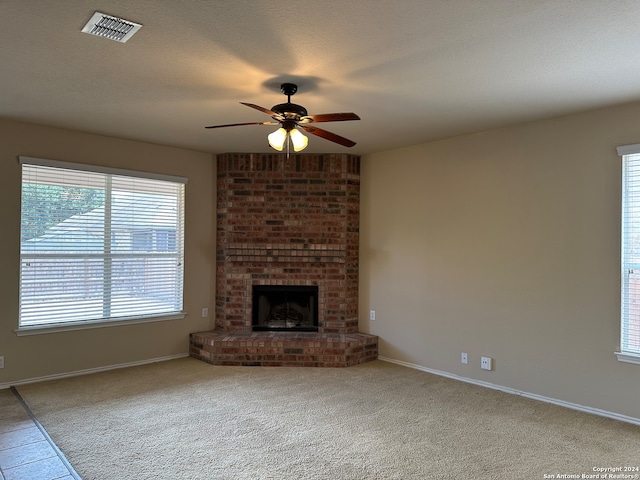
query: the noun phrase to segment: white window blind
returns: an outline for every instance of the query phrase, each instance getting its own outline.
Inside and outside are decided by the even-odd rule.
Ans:
[[[618,152],[622,157],[622,200],[621,245],[621,321],[620,352],[617,357],[623,361],[629,361],[633,363],[640,363],[640,145],[630,145],[617,148]]]
[[[181,313],[183,308],[184,192],[186,180],[180,177],[165,177],[145,178],[146,174],[25,157],[21,157],[22,169],[21,251],[19,327],[53,326],[156,317]]]

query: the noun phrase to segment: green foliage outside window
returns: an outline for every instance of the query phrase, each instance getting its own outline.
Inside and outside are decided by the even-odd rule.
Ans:
[[[42,235],[49,228],[75,215],[82,214],[104,205],[105,198],[103,189],[98,189],[52,185],[44,184],[24,183],[22,194],[22,212],[21,241],[25,241]]]

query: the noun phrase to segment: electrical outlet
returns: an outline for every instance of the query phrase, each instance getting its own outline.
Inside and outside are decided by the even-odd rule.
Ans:
[[[4,368],[4,356],[0,356],[0,369]]]
[[[375,321],[376,317],[375,316],[375,310],[371,310],[370,313],[370,320],[371,320]]]
[[[202,317],[205,318],[208,316],[208,308],[206,307],[204,308],[202,308]]]
[[[490,357],[481,356],[481,368],[485,370],[492,370],[492,358]]]
[[[461,355],[461,363],[464,364],[468,364],[468,356],[466,352],[462,352]]]

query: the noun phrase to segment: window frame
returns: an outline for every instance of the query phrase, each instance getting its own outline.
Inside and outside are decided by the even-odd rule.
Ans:
[[[625,337],[625,333],[629,328],[629,319],[627,314],[629,302],[629,276],[632,265],[628,260],[630,248],[627,241],[627,234],[628,224],[627,220],[630,206],[627,187],[628,175],[628,162],[634,161],[640,164],[640,144],[631,144],[617,147],[617,152],[621,159],[621,217],[620,230],[621,234],[620,245],[621,288],[620,299],[620,318],[619,351],[615,352],[617,359],[622,362],[640,364],[640,347],[637,351],[626,348]],[[640,224],[640,212],[634,216]],[[637,201],[637,208],[640,208],[640,201]]]
[[[17,319],[18,326],[15,332],[18,336],[95,328],[172,320],[185,318],[186,314],[184,310],[184,262],[185,248],[184,244],[185,226],[185,189],[188,179],[184,177],[100,166],[96,165],[76,163],[25,156],[19,156],[18,161],[21,166],[48,167],[71,170],[78,172],[91,172],[103,175],[163,181],[183,185],[178,197],[178,217],[175,225],[181,230],[176,233],[176,244],[179,248],[177,254],[182,267],[178,270],[179,278],[179,290],[180,300],[179,305],[180,311],[162,312],[147,314],[136,314],[129,316],[122,316],[43,323],[27,325],[21,324],[20,315]],[[23,252],[21,240],[20,247],[20,256],[22,265]],[[19,281],[21,292],[22,290],[22,272]],[[21,210],[20,217],[22,225],[23,214]],[[155,247],[155,235],[152,235],[152,239]],[[143,253],[132,250],[131,254]],[[110,231],[110,226],[105,226],[106,231]],[[19,301],[21,310],[22,292]],[[24,183],[23,176],[20,184]]]

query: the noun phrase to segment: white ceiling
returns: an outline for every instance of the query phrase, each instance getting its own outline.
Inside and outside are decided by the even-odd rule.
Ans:
[[[239,104],[246,101],[268,108],[287,100],[279,91],[280,82],[296,82],[300,88],[291,101],[305,106],[310,113],[356,112],[362,121],[323,123],[321,127],[358,142],[351,150],[311,135],[308,152],[369,153],[540,118],[550,117],[640,99],[640,0],[297,0],[2,0],[0,6],[0,117],[211,152],[268,151],[266,137],[275,127],[249,126],[204,130],[204,125],[271,120],[267,115]],[[95,10],[144,25],[126,45],[80,32]]]

